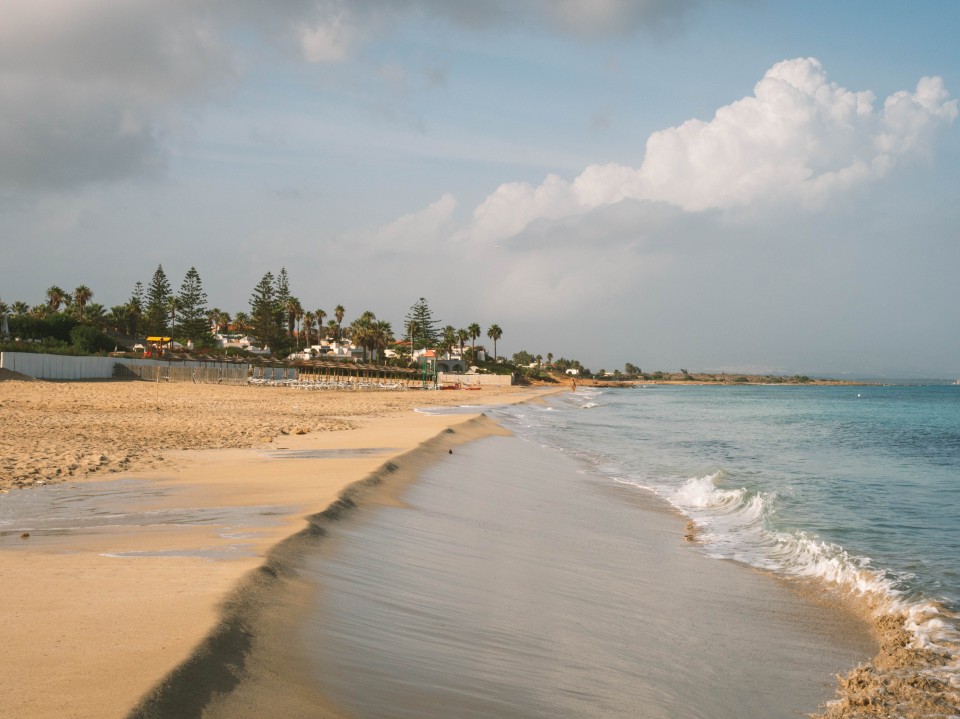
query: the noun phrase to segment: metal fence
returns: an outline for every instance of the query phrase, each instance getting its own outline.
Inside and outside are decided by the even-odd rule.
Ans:
[[[187,382],[210,384],[232,384],[241,385],[248,383],[249,371],[248,365],[213,365],[202,363],[190,367],[183,364],[148,365],[117,362],[114,367],[113,378],[139,379],[148,381]]]
[[[107,357],[83,357],[15,352],[1,352],[0,357],[0,367],[38,379],[69,380],[108,378],[112,376],[113,366],[117,360]]]
[[[0,366],[38,379],[65,380],[123,378],[153,381],[206,383],[211,384],[248,384],[271,386],[292,386],[310,389],[404,389],[422,386],[419,373],[400,369],[350,363],[311,363],[296,367],[195,360],[178,361],[106,357],[82,357],[10,352],[2,352],[0,356]],[[512,375],[441,374],[437,382],[442,386],[473,388],[512,384]]]
[[[250,363],[239,363],[207,362],[198,360],[178,361],[108,357],[85,357],[14,352],[1,352],[0,357],[0,368],[8,369],[37,379],[56,380],[79,380],[120,378],[158,380],[181,382],[230,383],[244,384],[250,372]]]

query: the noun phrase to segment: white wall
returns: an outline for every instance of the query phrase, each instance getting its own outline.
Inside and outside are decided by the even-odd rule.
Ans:
[[[1,352],[0,357],[0,368],[8,369],[38,379],[63,380],[98,379],[113,378],[114,364],[187,367],[213,367],[222,363],[207,363],[195,361],[177,362],[162,360],[103,357],[83,357],[10,352]],[[236,364],[223,363],[223,366],[237,368]]]
[[[0,356],[0,367],[39,379],[62,379],[67,380],[105,378],[112,377],[113,367],[117,360],[109,357],[81,357],[9,352],[2,352]]]

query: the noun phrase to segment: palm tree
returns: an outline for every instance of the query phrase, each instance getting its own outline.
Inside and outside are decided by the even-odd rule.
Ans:
[[[0,301],[0,315],[7,314],[10,310],[10,309],[9,305],[1,300]]]
[[[482,333],[482,329],[478,323],[471,323],[467,329],[472,342],[472,350],[475,356],[476,350],[476,345],[475,343],[476,339],[480,337]]]
[[[291,296],[287,299],[284,310],[287,315],[288,335],[292,340],[294,334],[294,330],[298,319],[302,314],[303,310],[300,301],[295,297]]]
[[[548,366],[552,366],[553,360],[553,354],[552,352],[548,352],[547,356],[547,360]]]
[[[16,301],[12,304],[11,308],[14,314],[18,316],[22,316],[27,315],[30,309],[29,306],[26,302],[20,301]]]
[[[497,353],[496,348],[497,342],[502,336],[502,330],[497,324],[493,324],[488,328],[487,335],[493,341],[494,345],[494,361],[497,362]]]
[[[305,347],[310,347],[312,344],[312,333],[315,323],[315,313],[308,311],[303,314],[303,330],[305,331],[306,337]]]
[[[74,289],[73,298],[73,302],[77,309],[76,312],[78,319],[83,319],[84,315],[84,309],[88,301],[92,298],[93,294],[89,287],[85,285],[81,285]]]
[[[349,328],[352,342],[363,349],[363,361],[367,362],[367,350],[372,348],[373,340],[373,324],[376,319],[374,314],[369,311],[365,311],[362,315],[353,321]]]
[[[420,329],[419,323],[415,320],[411,319],[406,321],[406,333],[410,338],[411,360],[416,349],[415,344],[415,338],[418,334]]]
[[[341,338],[341,332],[340,330],[343,318],[345,314],[345,308],[341,305],[337,305],[334,310],[334,315],[336,319],[337,329],[337,340],[339,341]]]
[[[320,309],[316,309],[314,313],[315,320],[317,328],[317,333],[318,345],[322,339],[321,335],[324,331],[324,325],[323,327],[324,320],[327,316],[327,314],[324,310]]]
[[[53,285],[46,292],[47,301],[50,311],[55,312],[59,311],[60,305],[65,303],[67,295],[64,292],[59,286]]]
[[[107,314],[104,306],[99,303],[91,303],[85,306],[81,319],[86,322],[96,327],[101,329],[105,326]]]
[[[170,313],[170,317],[171,321],[170,326],[171,336],[176,325],[176,313],[180,306],[180,302],[178,297],[174,295],[170,295],[166,301],[166,308]]]
[[[460,359],[463,360],[464,354],[464,345],[469,337],[469,330],[461,328],[457,330],[456,335],[459,342],[460,354]]]
[[[216,334],[219,330],[219,320],[221,311],[217,306],[206,311],[205,316],[210,326],[212,333]]]
[[[143,311],[142,301],[138,296],[134,295],[130,299],[126,305],[129,331],[129,334],[136,339],[139,321],[142,317]]]
[[[235,313],[233,324],[235,329],[242,333],[246,333],[250,328],[250,318],[248,314],[242,311]]]
[[[209,310],[206,314],[206,316],[210,323],[212,331],[216,334],[220,333],[222,329],[228,329],[230,322],[230,315],[216,307]]]
[[[332,336],[336,338],[339,330],[339,327],[335,319],[330,319],[327,323],[327,330],[326,335],[328,338]]]
[[[456,343],[457,341],[456,329],[451,325],[447,325],[442,329],[441,348],[449,359],[452,348]]]
[[[388,344],[394,341],[392,330],[392,326],[389,322],[380,320],[373,323],[371,341],[373,348],[377,353],[377,359],[382,365],[384,362],[384,353]]]
[[[125,333],[128,323],[129,305],[118,305],[112,307],[106,317],[107,322],[112,331],[119,333]]]

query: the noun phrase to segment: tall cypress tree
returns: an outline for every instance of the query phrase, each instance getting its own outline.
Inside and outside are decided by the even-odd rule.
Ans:
[[[168,280],[161,265],[159,265],[146,291],[145,330],[150,335],[165,335],[169,329],[167,307],[172,291]]]
[[[406,336],[411,337],[411,326],[414,345],[413,349],[422,349],[426,347],[436,347],[440,334],[437,328],[439,321],[432,318],[432,314],[426,300],[422,297],[412,306],[405,319]]]
[[[207,296],[202,287],[202,281],[195,267],[191,267],[187,272],[180,289],[178,297],[179,303],[178,309],[179,323],[178,334],[192,340],[196,343],[210,336],[210,323],[207,318]]]

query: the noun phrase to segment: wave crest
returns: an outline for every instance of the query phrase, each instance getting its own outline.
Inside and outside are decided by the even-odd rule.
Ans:
[[[837,544],[826,542],[811,533],[781,531],[774,528],[771,518],[775,510],[776,495],[751,491],[744,487],[729,489],[716,486],[726,478],[722,470],[700,477],[690,478],[677,488],[655,490],[694,523],[686,533],[700,542],[711,556],[735,560],[786,576],[820,582],[865,602],[873,615],[881,645],[881,652],[871,664],[859,668],[841,683],[840,699],[833,703],[824,717],[860,716],[854,713],[845,713],[857,705],[852,698],[869,679],[868,685],[889,687],[891,697],[904,696],[895,686],[912,686],[905,678],[921,673],[932,681],[927,693],[929,700],[950,702],[956,699],[960,681],[960,637],[956,617],[936,602],[910,595],[896,576],[873,566],[869,558],[853,555]],[[928,706],[926,698],[919,706]]]

